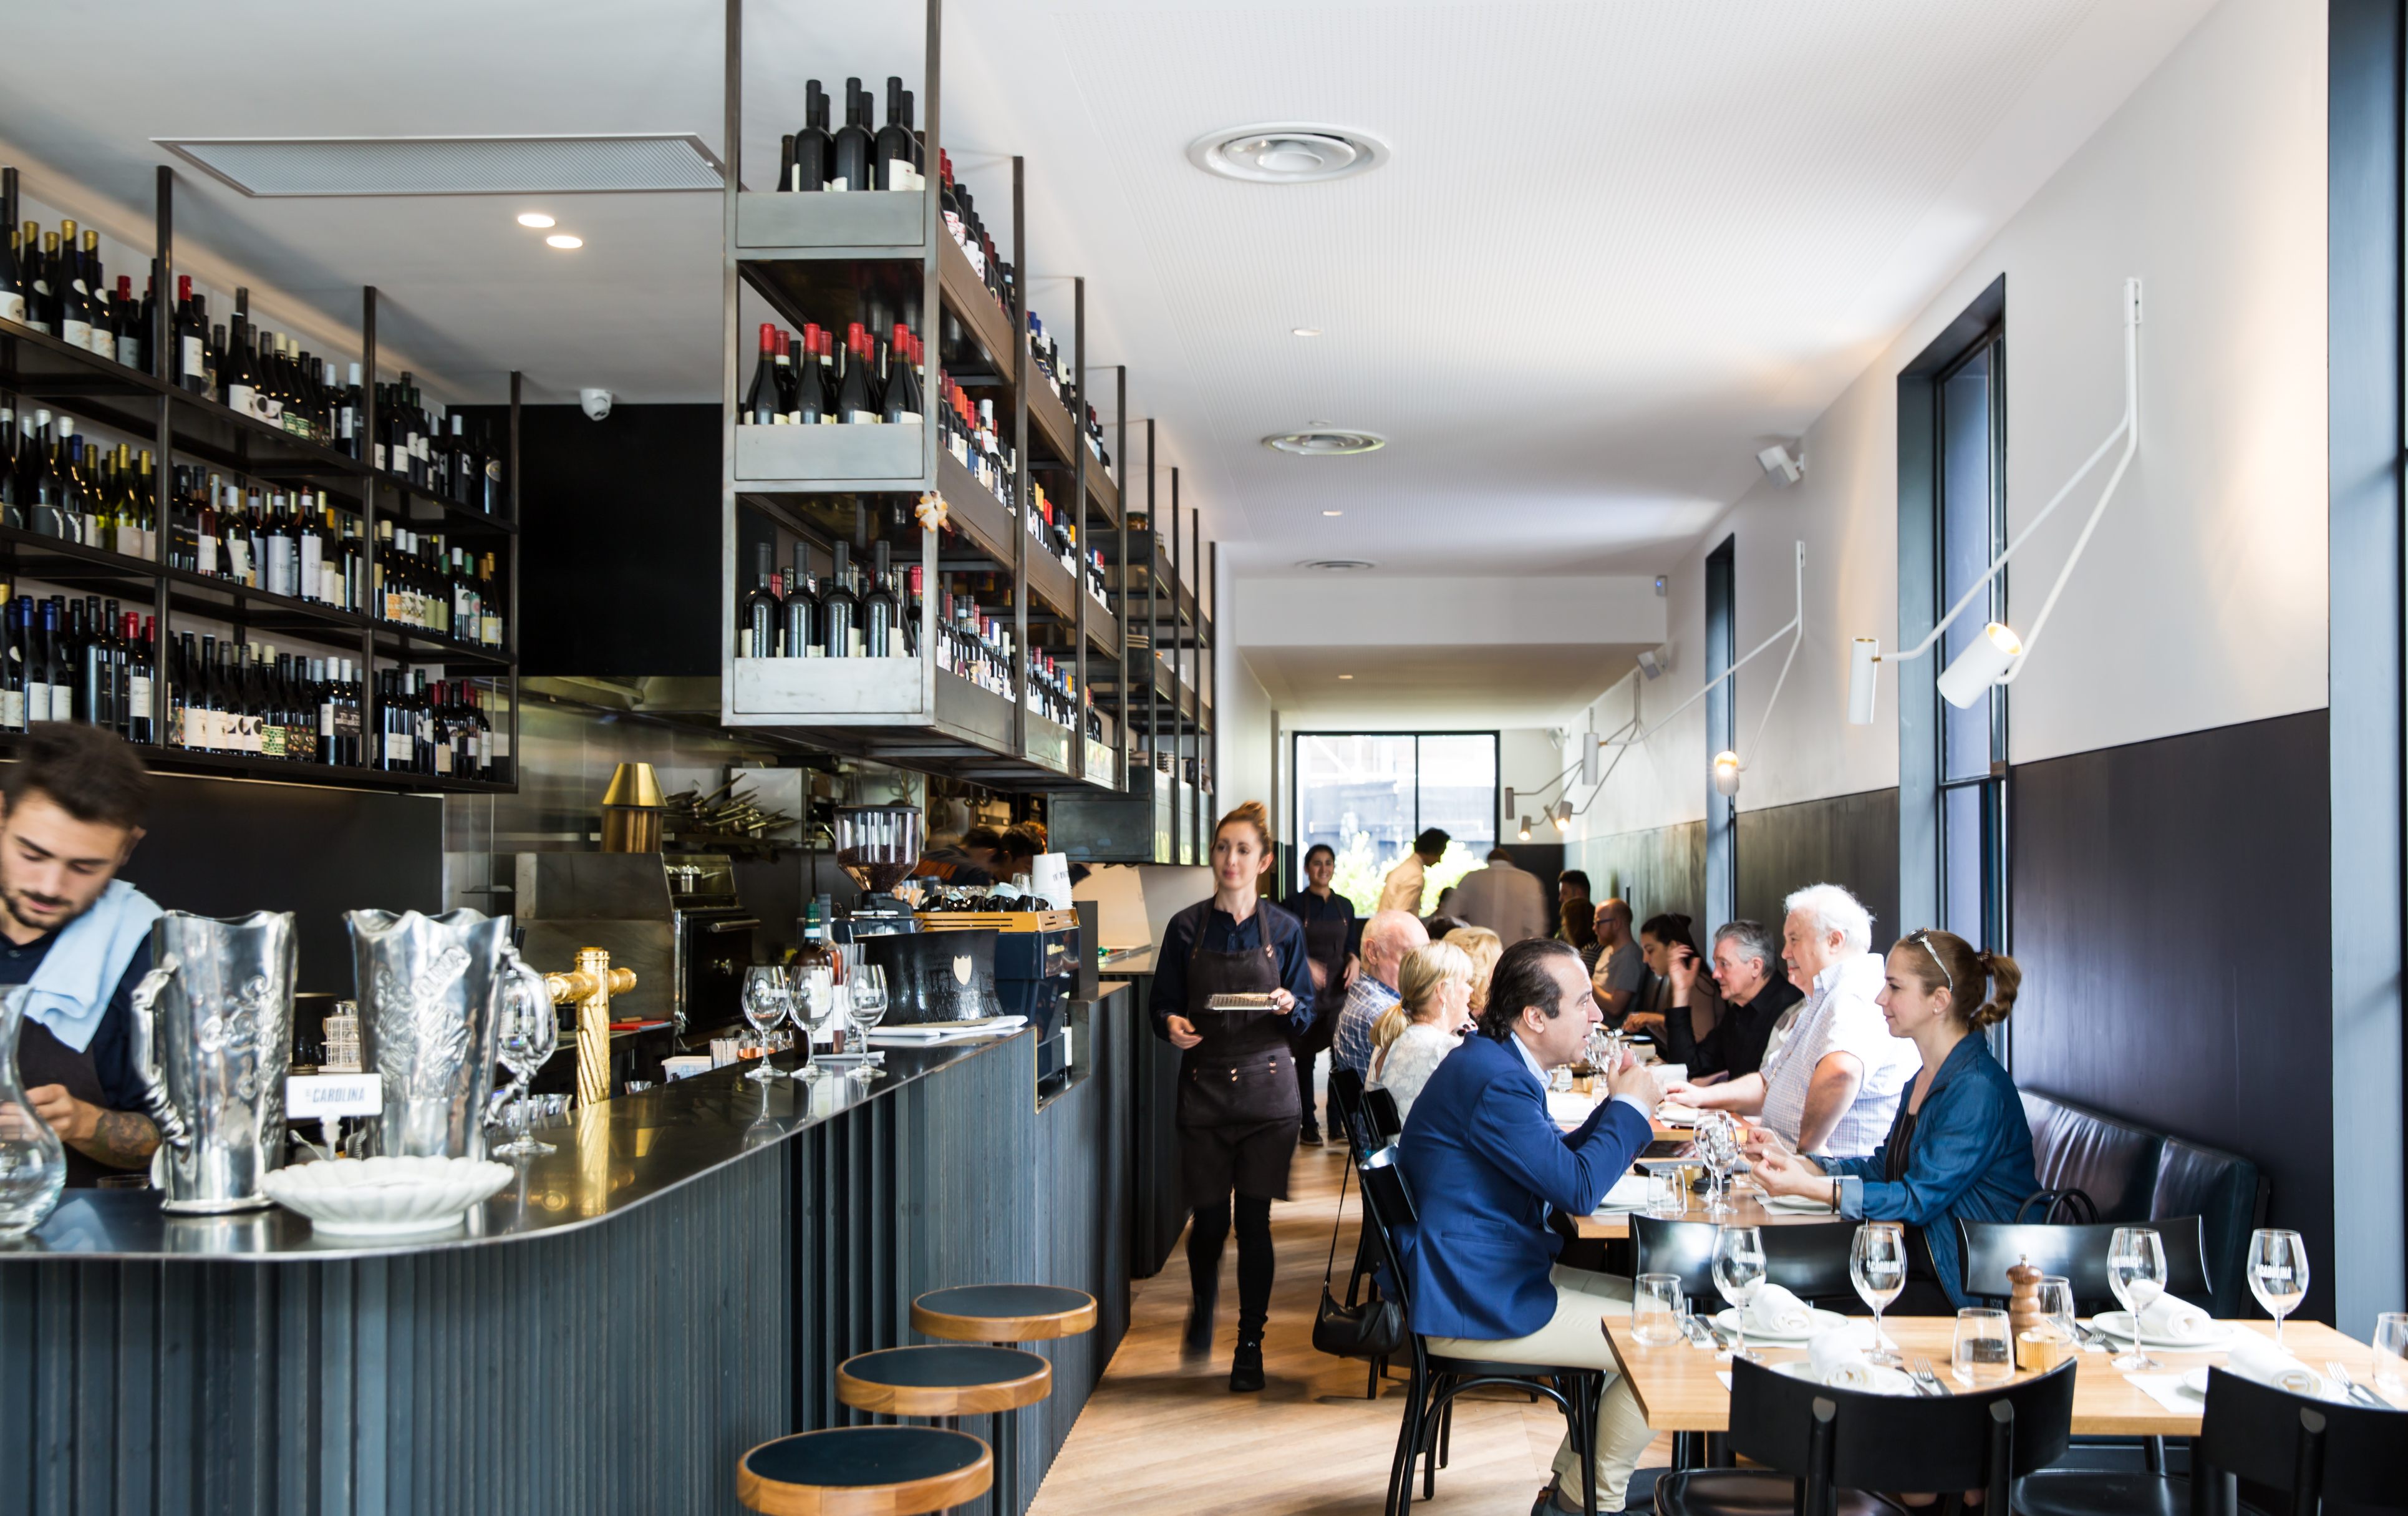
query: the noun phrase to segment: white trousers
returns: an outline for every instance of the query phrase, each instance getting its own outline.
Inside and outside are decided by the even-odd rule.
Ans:
[[[1594,1459],[1599,1512],[1623,1511],[1631,1473],[1654,1437],[1601,1330],[1603,1318],[1629,1316],[1631,1286],[1627,1280],[1557,1264],[1550,1270],[1557,1299],[1553,1318],[1537,1331],[1519,1338],[1494,1341],[1431,1336],[1426,1340],[1432,1353],[1507,1363],[1595,1368],[1607,1371],[1598,1419]],[[1568,1428],[1553,1465],[1558,1493],[1569,1502],[1577,1504],[1582,1475]]]

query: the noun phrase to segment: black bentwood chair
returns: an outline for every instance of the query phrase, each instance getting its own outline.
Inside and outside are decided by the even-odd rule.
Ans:
[[[2003,1307],[2012,1292],[2006,1270],[2027,1260],[2044,1276],[2060,1276],[2070,1280],[2079,1313],[2121,1308],[2108,1279],[2108,1260],[2113,1234],[2121,1226],[2147,1226],[2158,1232],[2169,1269],[2165,1292],[2210,1309],[2213,1297],[2205,1266],[2200,1217],[2186,1216],[2139,1222],[2056,1225],[1987,1222],[1956,1220],[1960,1244],[1962,1292]]]
[[[1905,1509],[1869,1492],[1879,1490],[1947,1492],[1985,1490],[1984,1513],[2004,1513],[2013,1481],[2060,1458],[2067,1445],[2076,1371],[2072,1363],[2020,1383],[1941,1397],[1893,1396],[1828,1388],[1745,1361],[1733,1363],[1729,1439],[1734,1451],[1767,1468],[1680,1471],[1661,1476],[1656,1487],[1656,1516],[1762,1516],[1793,1511],[1812,1516],[1899,1516]]]
[[[1762,1227],[1768,1278],[1811,1304],[1854,1308],[1858,1303],[1850,1273],[1850,1256],[1859,1221],[1835,1219],[1832,1222]],[[1658,1218],[1635,1214],[1629,1218],[1634,1275],[1666,1272],[1679,1277],[1684,1296],[1711,1312],[1726,1304],[1713,1285],[1712,1264],[1718,1226],[1715,1222]]]
[[[1598,1516],[1594,1460],[1598,1405],[1603,1383],[1602,1370],[1579,1366],[1538,1365],[1446,1357],[1431,1351],[1423,1334],[1412,1334],[1412,1375],[1383,1511],[1388,1516],[1402,1516],[1411,1506],[1415,1461],[1422,1461],[1423,1499],[1435,1498],[1435,1469],[1445,1465],[1453,1399],[1468,1389],[1505,1384],[1548,1397],[1563,1411],[1583,1469],[1583,1509],[1586,1516]],[[1412,1307],[1391,1230],[1415,1220],[1412,1198],[1393,1146],[1375,1151],[1359,1165],[1367,1237],[1410,1320]]]
[[[2240,1480],[2289,1497],[2273,1509],[2299,1516],[2359,1516],[2379,1511],[2408,1511],[2408,1471],[2401,1450],[2408,1445],[2408,1412],[2311,1399],[2211,1367],[2201,1434],[2194,1444],[2191,1480],[2158,1475],[2114,1475],[2066,1469],[2036,1474],[2024,1480],[2013,1509],[2014,1516],[2181,1516],[2200,1509],[2236,1509],[2237,1500],[2214,1487]],[[2247,1516],[2261,1516],[2258,1507],[2237,1506]],[[2198,1497],[2222,1494],[2222,1501]]]

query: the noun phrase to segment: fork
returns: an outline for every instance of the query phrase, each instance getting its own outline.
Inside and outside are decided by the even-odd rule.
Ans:
[[[2376,1408],[2390,1409],[2389,1405],[2377,1397],[2370,1391],[2357,1383],[2344,1364],[2337,1361],[2328,1363],[2328,1369],[2331,1378],[2344,1388],[2353,1401]]]
[[[1951,1393],[1934,1372],[1928,1358],[1919,1358],[1914,1361],[1914,1374],[1918,1381],[1928,1386],[1928,1393],[1939,1397]]]

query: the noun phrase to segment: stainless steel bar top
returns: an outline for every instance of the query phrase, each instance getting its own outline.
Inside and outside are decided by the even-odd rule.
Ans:
[[[194,1259],[266,1262],[373,1257],[482,1247],[569,1233],[605,1220],[930,1075],[999,1048],[1026,1061],[1025,1029],[1008,1037],[920,1047],[884,1047],[886,1075],[866,1085],[836,1070],[810,1083],[798,1078],[761,1083],[741,1078],[743,1065],[719,1069],[572,1112],[568,1123],[535,1133],[557,1150],[515,1161],[513,1181],[449,1231],[384,1239],[317,1237],[308,1219],[277,1206],[223,1217],[163,1213],[158,1191],[71,1190],[41,1228],[15,1244],[0,1243],[0,1258],[51,1256],[91,1261]],[[789,1052],[773,1060],[782,1069],[799,1065],[800,1056]]]

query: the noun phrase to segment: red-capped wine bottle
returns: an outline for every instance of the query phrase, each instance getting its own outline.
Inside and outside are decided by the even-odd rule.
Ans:
[[[759,328],[759,354],[751,386],[738,418],[740,423],[752,425],[773,425],[779,421],[781,409],[776,373],[777,329],[773,324],[762,323]]]

